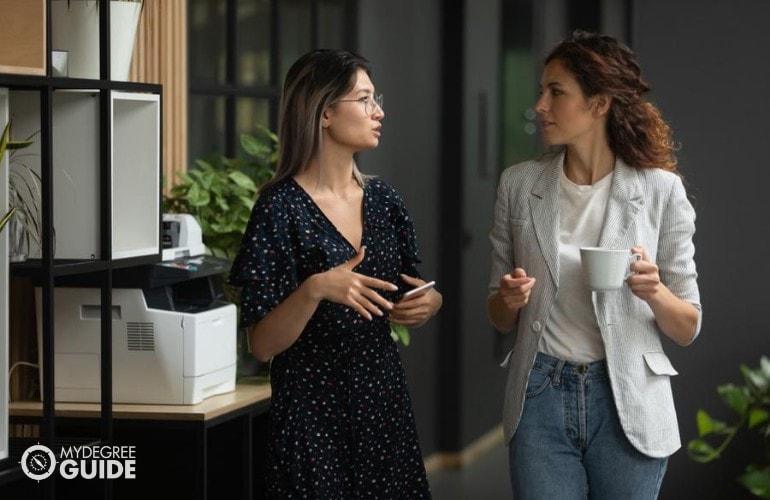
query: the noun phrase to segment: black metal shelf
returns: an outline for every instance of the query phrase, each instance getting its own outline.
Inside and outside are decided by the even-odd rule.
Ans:
[[[54,259],[52,270],[54,277],[60,277],[101,272],[156,263],[161,260],[159,253],[151,255],[114,260],[92,259]],[[24,262],[10,263],[10,272],[12,276],[30,278],[39,283],[43,278],[43,259],[35,259],[28,259]]]
[[[41,173],[42,182],[41,201],[42,226],[46,228],[40,245],[42,258],[30,260],[24,263],[14,263],[9,266],[11,276],[32,277],[42,287],[42,359],[43,381],[41,435],[35,438],[11,438],[8,443],[15,449],[7,459],[0,460],[0,486],[22,479],[24,475],[18,462],[22,452],[16,448],[38,442],[56,450],[63,442],[57,436],[54,406],[54,354],[53,289],[59,283],[54,279],[90,274],[94,279],[95,287],[101,289],[101,407],[100,436],[84,438],[88,442],[112,443],[113,438],[112,395],[112,332],[111,307],[112,273],[114,269],[160,261],[161,250],[159,245],[157,254],[116,260],[108,259],[81,260],[73,259],[62,260],[54,258],[53,221],[53,108],[53,95],[56,91],[79,90],[92,90],[99,93],[98,139],[99,149],[98,184],[100,193],[96,209],[101,216],[99,227],[99,255],[112,255],[112,223],[110,219],[112,168],[111,148],[112,136],[110,124],[113,117],[109,92],[116,91],[162,94],[162,86],[157,84],[117,81],[110,80],[110,41],[109,2],[104,2],[99,11],[100,79],[71,78],[51,76],[51,0],[46,0],[46,59],[47,75],[41,76],[0,73],[0,86],[13,90],[36,91],[40,94],[40,115]],[[55,498],[55,475],[45,480],[46,497]],[[112,498],[111,486],[107,486],[104,497]]]
[[[131,92],[161,93],[161,86],[157,84],[134,82],[63,77],[54,77],[0,73],[0,86],[12,88],[16,90],[41,90],[49,87],[55,90],[113,90]]]

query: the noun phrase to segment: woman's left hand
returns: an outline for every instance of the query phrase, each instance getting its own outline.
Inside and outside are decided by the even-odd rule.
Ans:
[[[658,266],[654,263],[650,262],[649,255],[643,246],[636,246],[631,249],[632,253],[640,253],[642,256],[641,260],[632,263],[630,266],[631,271],[635,273],[630,276],[626,280],[633,294],[642,299],[648,302],[659,293],[664,286],[660,281],[659,270]]]
[[[435,314],[441,306],[443,300],[441,294],[432,288],[422,294],[398,301],[389,312],[389,318],[392,322],[409,327],[418,327],[422,325]],[[407,284],[416,287],[426,283],[424,281],[401,273],[402,280]]]

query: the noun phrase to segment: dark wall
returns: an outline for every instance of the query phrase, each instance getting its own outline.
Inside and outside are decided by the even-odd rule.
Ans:
[[[410,0],[360,0],[359,5],[359,52],[371,61],[375,86],[385,97],[382,136],[379,148],[361,154],[359,160],[363,172],[378,176],[395,186],[401,194],[414,222],[423,262],[419,270],[426,280],[436,279],[439,291],[446,292],[446,284],[439,274],[441,260],[439,186],[442,169],[440,158],[440,59],[440,8],[438,0],[424,0],[418,3]],[[427,455],[438,451],[439,433],[438,426],[440,402],[437,390],[440,357],[439,352],[441,337],[439,316],[418,329],[411,329],[412,343],[401,351],[411,395],[423,453]]]
[[[761,354],[770,355],[770,327],[767,286],[770,281],[770,265],[767,248],[770,207],[770,167],[766,146],[770,137],[770,30],[766,29],[770,14],[770,2],[759,0],[646,0],[634,2],[632,43],[639,56],[644,74],[653,87],[652,95],[673,128],[680,145],[680,166],[697,212],[695,245],[704,318],[700,337],[690,347],[682,348],[669,344],[667,350],[680,374],[673,381],[684,447],[696,435],[695,412],[701,407],[729,422],[735,418],[720,401],[715,386],[727,382],[742,382],[739,366],[742,362],[756,368]],[[715,463],[704,465],[690,461],[684,448],[671,458],[661,497],[665,499],[700,498],[742,498],[748,494],[733,480],[745,465],[745,455],[754,453],[759,439],[757,433],[730,446],[727,455]]]
[[[729,422],[733,417],[723,406],[715,390],[718,384],[741,381],[740,363],[756,366],[761,355],[770,353],[770,331],[764,289],[770,281],[770,264],[764,244],[769,225],[764,219],[770,212],[770,167],[764,147],[770,137],[770,29],[770,2],[763,0],[636,0],[630,10],[631,44],[639,55],[645,77],[653,86],[651,95],[669,121],[680,144],[680,167],[697,211],[696,257],[705,318],[700,338],[686,349],[667,342],[666,349],[680,373],[673,382],[684,447],[671,458],[661,498],[741,498],[746,493],[733,479],[745,467],[743,455],[756,453],[757,436],[735,442],[723,459],[704,466],[687,458],[686,443],[696,435],[695,414],[700,407]],[[440,317],[416,332],[415,343],[403,352],[424,453],[461,450],[500,421],[501,383],[492,365],[497,361],[486,340],[492,331],[465,302],[470,263],[441,242],[449,229],[444,218],[457,219],[456,201],[466,214],[474,208],[474,196],[468,184],[476,136],[463,124],[462,139],[445,132],[452,119],[466,125],[479,116],[477,108],[464,101],[480,94],[465,72],[476,67],[462,53],[478,28],[467,25],[475,16],[467,16],[462,32],[449,13],[461,10],[466,2],[422,2],[361,0],[359,17],[361,53],[373,60],[376,86],[387,95],[383,140],[379,149],[362,156],[363,170],[383,176],[400,189],[413,213],[425,259],[425,276],[436,277],[450,301]],[[445,260],[452,251],[465,277],[458,280]],[[447,45],[448,27],[457,30],[457,43]],[[458,220],[452,237],[462,236],[464,222]],[[457,96],[456,108],[444,101],[444,94]],[[534,28],[547,31],[551,15]],[[478,273],[486,279],[487,265],[479,263]],[[498,0],[484,0],[482,13]],[[442,152],[453,150],[458,154],[448,157]],[[481,298],[487,290],[474,287]]]

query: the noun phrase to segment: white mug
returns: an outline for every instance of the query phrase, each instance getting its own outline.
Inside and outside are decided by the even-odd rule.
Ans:
[[[627,278],[633,274],[630,269],[631,262],[642,260],[642,254],[638,253],[631,254],[625,249],[614,249],[595,247],[581,247],[580,250],[582,266],[586,276],[589,288],[594,291],[611,291],[620,289]]]

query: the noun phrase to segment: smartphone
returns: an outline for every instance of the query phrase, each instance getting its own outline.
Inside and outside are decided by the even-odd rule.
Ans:
[[[435,281],[431,281],[424,284],[406,292],[403,294],[402,299],[407,299],[423,293],[435,286]]]

